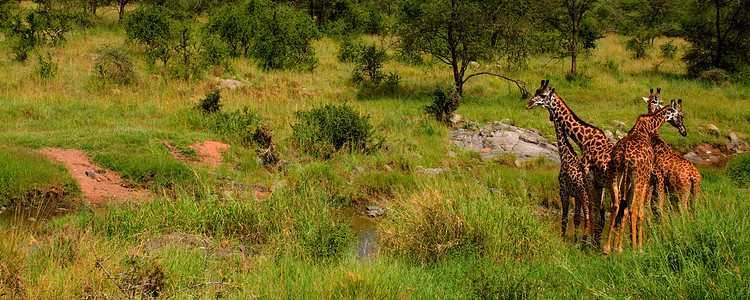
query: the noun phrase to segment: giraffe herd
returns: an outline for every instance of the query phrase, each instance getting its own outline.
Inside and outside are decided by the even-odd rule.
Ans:
[[[650,206],[656,216],[663,215],[663,200],[665,191],[676,196],[681,211],[688,215],[688,206],[700,193],[701,177],[695,166],[675,153],[656,131],[666,122],[676,128],[683,137],[687,134],[683,123],[682,100],[673,100],[666,107],[661,99],[660,88],[655,95],[652,88],[649,98],[643,98],[648,104],[648,113],[639,115],[627,135],[614,144],[607,139],[602,130],[578,118],[546,80],[534,94],[525,108],[530,109],[536,106],[547,108],[557,135],[561,166],[559,176],[561,203],[563,207],[562,226],[562,236],[567,230],[569,198],[573,198],[575,234],[573,238],[577,240],[579,223],[583,221],[583,241],[591,235],[593,246],[600,247],[599,241],[605,225],[604,193],[606,189],[611,200],[608,240],[602,251],[609,253],[613,248],[617,252],[622,252],[623,218],[630,218],[630,236],[634,249],[642,246],[642,236],[646,205]],[[581,148],[582,154],[579,158],[566,137],[570,138]]]

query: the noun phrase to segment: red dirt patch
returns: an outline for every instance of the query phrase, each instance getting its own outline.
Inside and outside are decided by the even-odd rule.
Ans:
[[[167,141],[162,139],[162,143],[168,148],[171,155],[176,159],[184,163],[195,163],[203,165],[209,165],[213,167],[217,167],[223,162],[222,150],[228,149],[231,145],[209,140],[202,142],[197,142],[189,147],[197,152],[199,158],[199,162],[192,158],[184,155]]]
[[[57,148],[44,148],[37,151],[39,153],[53,160],[63,164],[67,168],[70,175],[80,184],[84,199],[94,204],[102,204],[109,201],[121,202],[134,199],[145,199],[148,195],[145,190],[129,188],[124,186],[125,184],[119,175],[112,171],[104,170],[100,167],[91,163],[89,157],[79,150],[73,149],[62,150]]]

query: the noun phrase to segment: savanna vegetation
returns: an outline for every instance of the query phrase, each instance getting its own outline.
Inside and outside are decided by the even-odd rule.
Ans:
[[[664,100],[682,98],[687,138],[666,126],[659,133],[681,155],[702,144],[725,145],[731,132],[743,140],[750,134],[748,1],[657,0],[539,1],[382,1],[60,0],[0,1],[0,298],[18,299],[93,298],[350,298],[405,299],[600,298],[750,298],[750,226],[750,157],[740,153],[725,166],[701,167],[703,190],[689,217],[674,210],[646,224],[644,248],[611,255],[559,236],[557,166],[543,159],[517,164],[512,156],[483,161],[479,152],[461,150],[448,142],[452,114],[481,125],[508,118],[518,127],[535,128],[551,140],[556,136],[546,110],[525,110],[525,94],[546,78],[582,120],[615,132],[617,119],[629,126],[647,108],[641,99],[650,88],[661,87]],[[95,205],[84,200],[81,187],[63,167],[35,151],[47,147],[83,150],[98,166],[121,175],[128,186],[148,190],[148,197]],[[209,139],[230,144],[219,167],[176,160],[164,141],[188,157],[198,156],[188,145]],[[377,253],[361,257],[361,230],[352,221],[369,204],[386,209],[370,226],[377,232]],[[268,194],[237,193],[239,184],[267,186]]]

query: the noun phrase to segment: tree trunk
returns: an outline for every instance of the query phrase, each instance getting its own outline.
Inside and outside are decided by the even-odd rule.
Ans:
[[[574,24],[572,35],[572,39],[571,60],[571,74],[576,75],[577,73],[577,59],[578,49],[577,49],[579,30],[579,26],[575,25]]]
[[[126,1],[121,0],[119,3],[118,18],[119,22],[123,22],[122,21],[124,17],[124,13],[125,7],[127,3]]]
[[[720,2],[715,0],[716,10],[716,25],[715,23],[716,30],[715,34],[717,41],[717,45],[716,54],[714,60],[714,66],[718,68],[721,63],[723,52],[723,43],[720,30]]]

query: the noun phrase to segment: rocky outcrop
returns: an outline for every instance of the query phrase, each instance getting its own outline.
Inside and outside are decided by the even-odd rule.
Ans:
[[[560,163],[559,156],[556,145],[551,143],[537,132],[496,121],[491,125],[480,126],[472,122],[463,123],[456,127],[450,131],[451,143],[464,150],[471,151],[475,151],[481,154],[483,160],[490,160],[495,157],[513,153],[519,163],[541,156],[556,163]]]

